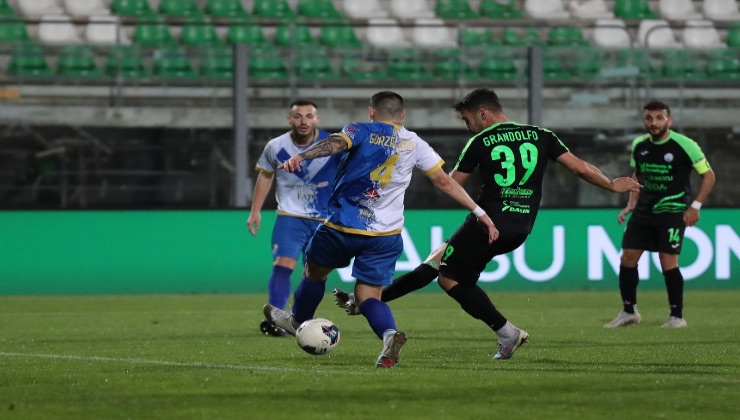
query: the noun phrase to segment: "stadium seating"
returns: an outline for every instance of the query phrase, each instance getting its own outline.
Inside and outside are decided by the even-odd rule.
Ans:
[[[101,15],[103,16],[91,16],[84,30],[84,37],[87,42],[91,44],[105,45],[128,44],[131,42],[120,23],[118,16]]]
[[[704,0],[703,9],[706,18],[716,21],[736,21],[740,20],[740,11],[736,0]]]
[[[591,79],[598,76],[603,65],[604,57],[603,50],[592,48],[578,48],[573,58],[570,62],[571,75],[577,78],[586,79]]]
[[[638,41],[640,46],[651,48],[680,48],[681,44],[676,39],[674,34],[667,21],[659,19],[654,20],[641,20],[638,29]]]
[[[393,18],[400,19],[411,19],[434,18],[435,16],[434,11],[428,7],[426,0],[391,0],[390,5],[390,13]]]
[[[215,28],[211,24],[210,19],[204,16],[189,18],[183,26],[180,35],[181,43],[186,46],[201,45],[212,45],[222,43],[216,32]]]
[[[31,18],[37,18],[46,15],[62,15],[64,12],[56,0],[18,0],[17,3],[18,10],[21,15]]]
[[[274,41],[275,44],[283,47],[300,46],[316,44],[316,40],[311,35],[309,27],[300,23],[284,23],[277,27],[275,34]]]
[[[369,20],[366,35],[366,41],[372,46],[378,48],[399,48],[411,45],[405,37],[401,28],[395,19],[385,18],[374,18]]]
[[[644,78],[648,77],[653,78],[657,78],[661,76],[661,73],[657,67],[650,58],[648,52],[644,49],[627,49],[623,50],[620,50],[618,54],[618,65],[622,67],[633,67],[637,69],[640,77]]]
[[[49,67],[44,54],[40,46],[33,44],[26,44],[15,48],[11,55],[10,61],[8,67],[9,74],[21,77],[46,77],[51,76],[55,73]]]
[[[687,48],[703,50],[707,50],[720,48],[724,48],[727,46],[721,41],[719,33],[712,22],[708,20],[690,20],[686,22],[686,26],[683,31],[683,43]]]
[[[231,24],[228,30],[226,38],[229,43],[245,43],[253,47],[262,46],[270,44],[264,34],[261,26],[254,24],[246,24],[239,22]]]
[[[653,19],[658,19],[658,16],[651,10],[647,0],[616,0],[614,11],[616,16],[620,18],[630,20]]]
[[[343,7],[344,15],[352,19],[361,19],[384,18],[389,16],[388,12],[384,10],[378,0],[344,0]]]
[[[38,27],[38,37],[41,42],[45,44],[55,44],[60,45],[81,43],[81,39],[75,26],[71,21],[70,17],[66,15],[46,15],[42,17]]]
[[[318,48],[312,49],[305,49],[298,52],[296,59],[296,73],[299,78],[312,81],[323,80],[332,80],[339,77],[339,73],[335,71],[325,50]]]
[[[153,66],[153,75],[166,79],[191,79],[197,77],[197,74],[193,68],[187,53],[183,47],[177,46],[168,46],[160,49],[155,53],[155,58]]]
[[[110,10],[103,2],[103,0],[64,0],[64,8],[67,13],[73,16],[86,17],[91,16],[106,15],[110,14]]]
[[[584,37],[583,33],[580,28],[574,27],[553,27],[548,32],[548,45],[565,46],[581,46],[588,45],[588,41]]]
[[[701,19],[702,15],[696,11],[692,0],[660,0],[659,5],[659,11],[662,18],[668,20],[684,20]]]
[[[6,21],[0,24],[0,43],[22,43],[30,41],[30,37],[25,24],[22,20],[16,20],[14,21]]]
[[[445,48],[457,46],[457,37],[450,28],[444,25],[443,19],[429,18],[424,18],[415,20],[415,25],[412,31],[412,42],[419,47],[432,49]]]
[[[268,18],[282,19],[295,16],[295,12],[290,8],[286,0],[255,0],[252,13],[257,16]]]
[[[168,25],[160,18],[148,18],[147,21],[137,24],[134,30],[133,40],[137,44],[148,47],[158,47],[173,44],[174,40],[170,32]]]
[[[482,30],[470,28],[461,28],[459,34],[459,41],[462,47],[471,47],[482,46],[490,43],[494,43],[494,40],[492,38],[492,33],[488,30]]]
[[[142,78],[151,76],[149,71],[145,68],[141,53],[137,46],[123,46],[111,48],[105,65],[105,74],[112,77],[133,78]]]
[[[664,50],[662,60],[662,76],[673,79],[692,80],[697,80],[704,79],[706,75],[705,71],[697,67],[697,58],[692,51],[685,49],[677,49],[673,50]]]
[[[16,16],[17,15],[15,9],[8,4],[8,0],[0,0],[0,18],[4,18]]]
[[[604,48],[628,48],[632,46],[632,39],[624,21],[620,19],[597,19],[593,33],[593,41],[595,45]]]
[[[484,48],[479,65],[479,73],[484,79],[503,80],[514,80],[521,76],[516,65],[513,52],[510,48],[501,46],[491,46]]]
[[[393,49],[389,51],[388,64],[388,74],[395,79],[413,81],[422,81],[433,79],[433,74],[427,70],[418,50],[414,49]]]
[[[446,80],[474,80],[480,77],[478,73],[468,61],[458,48],[447,48],[436,51],[433,72],[434,77]]]
[[[300,0],[298,4],[298,14],[305,17],[310,18],[330,19],[343,17],[335,8],[332,0]]]
[[[325,22],[320,31],[319,43],[327,47],[350,48],[348,49],[362,47],[362,44],[355,33],[353,27],[349,21],[345,20],[334,20],[327,22]]]
[[[243,7],[241,0],[209,0],[204,8],[204,12],[209,15],[216,18],[235,18],[248,16],[248,12]]]
[[[595,19],[610,19],[614,18],[614,14],[608,7],[605,0],[586,0],[585,2],[579,3],[572,1],[569,6],[570,13],[574,18],[586,20]]]
[[[287,79],[288,73],[284,61],[279,52],[274,49],[255,49],[251,51],[249,62],[249,76],[260,80],[282,80]]]
[[[732,25],[727,32],[727,45],[734,48],[740,48],[740,21],[735,21]]]
[[[112,12],[121,16],[134,17],[150,17],[156,14],[151,8],[147,0],[113,0],[111,7]]]
[[[449,19],[474,19],[479,17],[477,13],[473,10],[467,0],[436,0],[435,5],[435,12],[438,17]]]
[[[717,80],[740,80],[740,59],[737,52],[732,50],[716,50],[711,52],[710,51],[707,67],[708,76]]]
[[[231,79],[233,76],[233,51],[231,47],[224,45],[205,45],[201,47],[201,57],[200,74],[205,77],[213,79]]]
[[[167,17],[182,18],[198,16],[202,15],[201,11],[197,6],[194,0],[161,0],[159,7],[159,13]]]
[[[95,55],[91,49],[87,46],[81,45],[67,45],[61,49],[58,61],[57,74],[62,76],[80,78],[95,77],[99,77],[103,75],[102,71],[96,67],[95,59]]]
[[[501,3],[495,0],[481,0],[480,7],[480,16],[496,19],[503,19],[522,18],[524,17],[524,13],[516,7],[516,0],[511,0],[506,3]]]
[[[570,17],[570,15],[565,9],[562,0],[526,0],[524,4],[524,10],[527,15],[535,19],[566,19]]]
[[[543,42],[536,27],[531,27],[524,30],[524,32],[520,34],[514,28],[505,28],[502,33],[502,37],[504,44],[514,46],[545,45],[545,42]]]

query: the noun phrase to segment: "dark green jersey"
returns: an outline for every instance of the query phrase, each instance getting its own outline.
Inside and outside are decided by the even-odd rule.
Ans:
[[[512,122],[494,124],[470,139],[461,154],[454,170],[463,173],[472,173],[475,167],[479,167],[482,183],[481,191],[476,201],[487,212],[499,229],[505,229],[515,232],[530,233],[536,218],[542,194],[542,182],[548,162],[567,152],[567,148],[552,131],[540,127]]]
[[[658,142],[653,142],[649,134],[641,136],[634,140],[632,144],[631,165],[635,170],[643,187],[641,191],[633,213],[633,217],[644,218],[651,218],[658,217],[668,222],[683,218],[683,213],[690,202],[690,175],[692,170],[696,169],[699,175],[709,171],[710,167],[697,143],[691,139],[669,130],[669,138]]]

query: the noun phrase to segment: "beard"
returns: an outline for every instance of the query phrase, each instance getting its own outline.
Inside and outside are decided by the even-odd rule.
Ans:
[[[652,129],[652,128],[648,130],[653,140],[657,140],[661,138],[667,133],[668,129],[668,127],[667,126],[659,129],[658,130],[656,134],[654,134],[654,129]]]

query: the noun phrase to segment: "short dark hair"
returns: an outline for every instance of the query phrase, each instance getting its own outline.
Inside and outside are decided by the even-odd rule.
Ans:
[[[643,110],[653,111],[662,110],[666,110],[668,117],[669,115],[670,117],[671,113],[670,107],[666,104],[662,102],[658,101],[650,101],[644,106]]]
[[[402,96],[392,91],[382,91],[373,95],[370,100],[370,107],[374,109],[376,114],[380,116],[393,117],[400,115],[404,109],[404,105]]]
[[[459,112],[464,111],[468,111],[480,109],[487,109],[496,112],[501,112],[502,108],[498,96],[492,89],[486,88],[477,88],[465,96],[464,98],[453,105],[454,109]]]
[[[318,110],[318,106],[313,101],[302,99],[297,99],[290,104],[289,109],[291,109],[295,106],[312,106],[317,110]]]

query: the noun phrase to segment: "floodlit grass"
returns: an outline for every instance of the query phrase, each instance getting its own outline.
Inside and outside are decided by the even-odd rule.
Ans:
[[[27,419],[197,418],[236,419],[419,419],[566,418],[570,419],[733,418],[740,417],[740,291],[687,291],[685,315],[690,328],[674,330],[658,328],[668,315],[665,292],[644,291],[639,294],[643,324],[615,330],[601,328],[619,312],[619,292],[493,293],[494,302],[517,325],[528,330],[532,340],[509,361],[492,361],[496,336],[481,323],[468,317],[455,302],[442,293],[417,293],[391,303],[399,326],[410,338],[398,368],[379,372],[373,365],[382,345],[370,330],[363,317],[349,317],[335,307],[328,293],[316,315],[336,321],[342,333],[340,345],[330,356],[310,356],[298,348],[293,339],[264,337],[257,330],[265,295],[196,295],[69,297],[0,297],[0,418]]]

